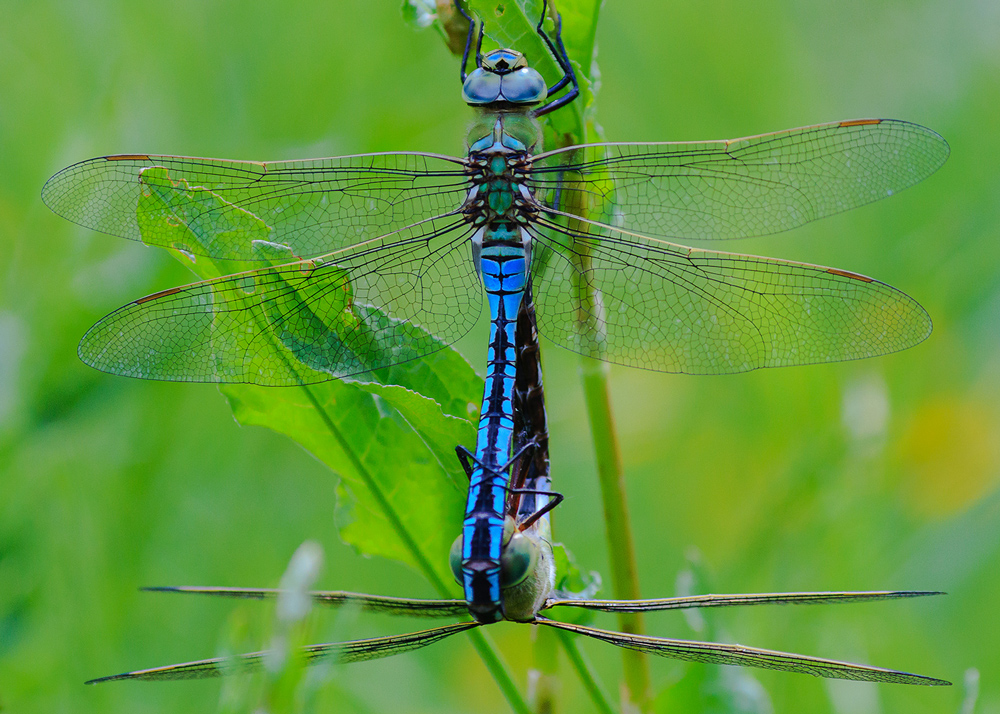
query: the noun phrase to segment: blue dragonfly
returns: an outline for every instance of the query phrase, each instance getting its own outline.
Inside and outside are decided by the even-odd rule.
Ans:
[[[225,261],[259,261],[264,267],[141,297],[103,318],[83,336],[78,353],[87,364],[114,374],[153,379],[288,386],[358,375],[423,357],[464,336],[481,315],[484,291],[491,319],[486,381],[462,534],[461,557],[465,600],[478,623],[502,619],[500,575],[513,433],[514,321],[526,289],[533,291],[540,335],[568,349],[616,363],[667,372],[714,374],[870,357],[906,348],[927,338],[932,322],[917,302],[892,287],[852,271],[760,257],[689,248],[666,240],[739,238],[781,231],[892,195],[931,174],[948,158],[948,144],[935,132],[908,122],[874,119],[844,121],[729,141],[591,144],[541,152],[538,117],[572,100],[578,90],[557,26],[554,40],[537,27],[564,74],[551,88],[518,51],[503,48],[482,54],[480,32],[474,71],[462,67],[463,99],[476,110],[465,158],[411,152],[267,163],[146,155],[105,156],[75,164],[50,178],[42,198],[55,212],[89,228],[198,256]],[[468,55],[475,25],[469,17]]]
[[[938,594],[920,591],[827,592],[702,595],[645,600],[596,600],[558,591],[549,512],[559,499],[552,492],[548,456],[548,434],[533,304],[529,293],[522,302],[515,333],[518,362],[514,392],[515,458],[511,468],[512,498],[508,500],[501,559],[501,600],[503,619],[564,630],[625,648],[685,661],[754,667],[860,681],[924,685],[949,685],[945,680],[900,671],[737,645],[683,640],[622,633],[551,619],[540,613],[566,607],[605,612],[638,612],[764,604],[824,604],[896,599]],[[308,646],[300,654],[307,663],[329,662],[343,664],[382,658],[418,649],[483,624],[473,619],[406,634]],[[359,609],[402,616],[456,618],[471,613],[471,603],[461,600],[434,600],[388,597],[338,591],[317,591],[310,594],[316,604],[336,607],[350,604]],[[229,658],[215,658],[134,671],[95,679],[88,683],[128,680],[153,681],[206,678],[259,669],[268,653],[256,652]],[[152,591],[197,594],[259,600],[275,599],[281,592],[273,589],[186,586],[147,588]],[[461,583],[461,557],[453,552],[452,568]],[[473,469],[463,460],[470,477]]]

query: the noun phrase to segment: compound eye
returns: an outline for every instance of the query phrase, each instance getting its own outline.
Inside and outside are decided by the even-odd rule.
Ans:
[[[468,75],[463,86],[463,99],[466,103],[474,106],[492,103],[499,99],[501,91],[501,77],[482,68],[478,68]]]
[[[462,569],[462,544],[463,538],[460,534],[452,544],[449,555],[449,564],[455,579],[459,584],[463,584]]]
[[[503,76],[501,88],[503,99],[514,104],[532,104],[541,102],[546,98],[547,90],[544,80],[538,72],[529,68],[523,68]]]
[[[539,549],[537,543],[531,539],[519,533],[514,533],[501,555],[500,588],[508,588],[522,583],[535,568],[539,557]]]

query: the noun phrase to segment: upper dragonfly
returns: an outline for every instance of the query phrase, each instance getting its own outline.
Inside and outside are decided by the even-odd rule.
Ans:
[[[464,77],[463,98],[477,110],[464,158],[422,153],[382,153],[306,161],[262,163],[147,155],[109,156],[78,163],[50,178],[42,198],[56,212],[87,227],[198,256],[237,261],[270,261],[266,267],[155,293],[130,303],[100,320],[82,339],[78,352],[86,363],[111,373],[155,379],[297,385],[363,373],[428,355],[466,334],[481,314],[485,287],[492,323],[486,383],[463,534],[464,593],[481,623],[500,619],[500,554],[513,426],[511,400],[514,377],[513,322],[525,289],[535,294],[539,334],[571,350],[618,363],[662,371],[708,374],[869,357],[913,346],[930,334],[931,320],[914,299],[880,282],[849,271],[773,259],[694,249],[639,234],[692,239],[734,238],[773,233],[888,196],[932,174],[948,156],[948,145],[937,133],[907,122],[874,119],[839,122],[736,140],[696,143],[592,144],[536,153],[542,135],[536,117],[565,103],[574,91],[545,103],[549,93],[576,84],[560,38],[550,42],[538,26],[565,75],[550,88],[517,51],[501,49],[477,56],[476,69]]]

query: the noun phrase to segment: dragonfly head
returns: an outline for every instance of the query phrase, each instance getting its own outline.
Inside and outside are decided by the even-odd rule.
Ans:
[[[463,557],[463,536],[459,536],[453,543],[449,558],[450,566],[456,580],[463,588],[470,615],[480,624],[489,624],[502,620],[503,616],[500,605],[499,567],[495,561],[487,559],[470,560]]]
[[[481,65],[467,75],[463,88],[463,99],[471,106],[501,105],[530,106],[544,101],[547,95],[547,88],[544,80],[538,72],[527,65],[527,61],[521,53],[510,49],[496,49],[483,56]]]
[[[450,566],[455,578],[465,589],[470,614],[479,622],[487,624],[501,620],[509,610],[514,620],[531,621],[537,612],[535,590],[543,590],[546,598],[552,586],[544,587],[544,583],[552,580],[550,555],[547,559],[540,542],[532,533],[518,531],[514,520],[508,516],[505,522],[499,567],[493,560],[464,560],[463,555],[463,536],[459,536],[453,543],[449,556]]]

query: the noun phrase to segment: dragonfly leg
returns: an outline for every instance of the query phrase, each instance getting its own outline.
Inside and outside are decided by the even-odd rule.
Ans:
[[[523,446],[503,465],[495,468],[487,465],[464,446],[456,446],[456,453],[467,475],[471,478],[471,471],[475,465],[480,466],[483,470],[496,475],[502,474],[510,469],[513,463],[523,456],[528,450],[536,447],[537,445],[533,440]]]
[[[487,465],[464,446],[456,446],[456,453],[468,478],[471,480],[474,468],[478,466],[493,477],[497,477],[510,470],[513,466],[527,451],[538,447],[537,442],[533,439],[526,443],[514,454],[510,460],[501,467],[495,468]],[[522,524],[521,529],[527,528],[564,499],[563,495],[547,491],[520,488],[516,486],[504,488],[509,495],[525,495],[529,494],[548,495],[552,497],[546,506],[534,513]],[[513,512],[518,511],[517,507],[513,505]]]
[[[535,440],[531,440],[518,449],[508,461],[503,466],[498,469],[499,473],[502,473],[511,469],[512,465],[528,452],[529,450],[537,447],[537,443]]]
[[[471,452],[465,447],[460,445],[456,447],[456,453],[468,478],[471,480],[473,468],[475,463],[482,465],[472,452]]]
[[[563,77],[548,89],[548,94],[551,95],[571,84],[571,89],[564,96],[552,101],[533,111],[534,116],[542,116],[569,103],[579,96],[579,85],[573,68],[570,62],[561,37],[561,15],[556,13],[555,23],[556,33],[554,42],[543,29],[543,25],[547,8],[547,0],[543,0],[543,4],[541,16],[535,30],[546,44],[563,72]]]
[[[511,493],[526,495],[541,495],[550,497],[548,503],[540,508],[525,520],[518,524],[518,529],[522,531],[528,528],[561,503],[564,499],[564,494],[548,490],[528,489],[523,489],[519,488],[510,490]]]
[[[482,68],[482,51],[481,51],[484,35],[485,23],[481,22],[480,23],[476,47],[476,64],[477,68]]]
[[[467,77],[466,71],[468,58],[471,47],[475,24],[471,15],[462,7],[461,0],[454,0],[454,4],[457,10],[468,22],[468,31],[460,69],[460,78],[463,85]],[[477,59],[479,53],[477,48]],[[481,45],[481,35],[480,37],[480,47]]]

